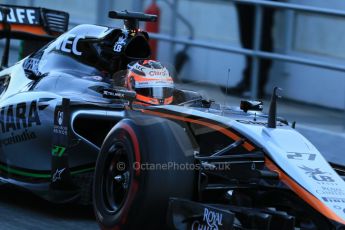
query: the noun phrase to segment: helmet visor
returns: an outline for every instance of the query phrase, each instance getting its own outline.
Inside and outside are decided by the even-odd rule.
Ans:
[[[170,87],[152,87],[148,88],[136,88],[136,93],[147,97],[161,99],[169,98],[169,97],[173,96],[174,88]]]

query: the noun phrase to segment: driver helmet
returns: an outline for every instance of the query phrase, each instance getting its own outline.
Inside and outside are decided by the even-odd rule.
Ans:
[[[140,60],[142,61],[131,62],[128,66],[128,71],[126,77],[126,87],[130,90],[136,91],[136,100],[140,103],[150,105],[164,105],[171,104],[173,100],[174,84],[173,80],[168,71],[160,62],[153,60]]]

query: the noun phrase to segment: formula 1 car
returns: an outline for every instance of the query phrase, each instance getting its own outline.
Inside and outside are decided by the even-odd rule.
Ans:
[[[0,38],[5,38],[6,42],[0,77],[1,92],[0,101],[0,181],[26,189],[52,202],[61,203],[72,202],[93,203],[96,218],[102,229],[287,229],[345,229],[345,184],[342,178],[345,171],[342,166],[330,165],[310,142],[276,114],[278,90],[274,90],[268,114],[262,114],[262,102],[243,101],[238,109],[218,104],[202,97],[196,92],[176,88],[172,105],[142,106],[133,104],[136,93],[116,85],[113,80],[131,61],[148,59],[150,55],[149,35],[138,28],[139,21],[155,21],[156,16],[137,13],[111,11],[109,17],[124,20],[126,24],[123,29],[105,27],[93,25],[79,25],[67,32],[68,13],[39,8],[2,5]],[[47,45],[10,67],[6,67],[11,38],[50,41]]]

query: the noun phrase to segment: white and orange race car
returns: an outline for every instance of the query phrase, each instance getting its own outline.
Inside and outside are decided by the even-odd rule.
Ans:
[[[138,29],[138,21],[154,21],[156,16],[137,13],[111,11],[109,17],[124,20],[125,25],[123,29],[91,25],[80,25],[66,32],[68,23],[68,13],[39,8],[1,5],[0,37],[6,40],[4,55],[0,77],[1,92],[0,103],[0,181],[24,188],[50,201],[58,203],[76,202],[93,204],[97,220],[103,229],[308,229],[345,229],[345,195],[344,168],[330,164],[312,144],[285,121],[276,116],[277,93],[275,88],[268,115],[262,113],[262,103],[243,100],[240,108],[234,109],[203,98],[198,93],[174,88],[172,103],[152,106],[135,105],[136,92],[115,85],[117,72],[124,70],[130,61],[150,59],[149,35]],[[11,67],[7,67],[10,39],[51,41]]]

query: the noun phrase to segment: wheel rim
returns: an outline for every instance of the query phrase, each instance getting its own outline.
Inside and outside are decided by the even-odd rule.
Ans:
[[[119,211],[123,206],[126,200],[130,186],[131,178],[131,169],[128,156],[128,152],[126,148],[120,142],[111,146],[108,151],[104,173],[104,177],[102,181],[103,202],[108,212],[115,213]]]

